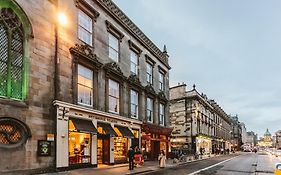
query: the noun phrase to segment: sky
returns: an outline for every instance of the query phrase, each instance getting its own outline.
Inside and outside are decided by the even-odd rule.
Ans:
[[[257,133],[259,137],[263,135],[268,127],[272,135],[281,128],[281,9],[281,0],[234,0],[230,1],[220,0],[113,0],[139,28],[162,50],[164,44],[167,45],[168,54],[170,55],[169,62],[172,68],[170,72],[170,86],[185,82],[190,90],[195,83],[198,92],[206,94],[209,99],[214,99],[224,110],[228,114],[238,114],[239,120],[246,124],[247,131],[253,131]]]

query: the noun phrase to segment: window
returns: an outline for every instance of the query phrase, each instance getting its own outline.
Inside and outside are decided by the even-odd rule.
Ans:
[[[163,73],[159,72],[159,90],[164,91],[164,77],[165,77]]]
[[[164,125],[165,113],[165,109],[164,105],[160,103],[159,108],[159,123],[160,125]]]
[[[153,84],[153,80],[152,82],[153,76],[153,66],[151,64],[147,63],[146,62],[146,67],[147,71],[146,69],[147,79],[147,83],[149,84]]]
[[[20,146],[25,143],[26,143],[27,139],[31,136],[30,133],[30,128],[24,123],[16,119],[12,118],[5,117],[1,117],[0,120],[0,148],[14,148]]]
[[[147,98],[147,107],[146,111],[147,119],[148,122],[153,122],[153,100],[151,98]]]
[[[92,18],[91,18],[81,10],[79,10],[78,13],[78,38],[89,45],[92,46]]]
[[[118,38],[117,38],[113,35],[110,33],[109,34],[109,57],[115,61],[118,62],[119,54],[119,42]]]
[[[110,79],[109,80],[109,112],[118,113],[119,113],[119,83],[116,82]]]
[[[81,104],[90,106],[94,105],[92,104],[93,98],[93,71],[81,65],[78,65],[78,103]]]
[[[26,98],[27,86],[25,70],[26,70],[26,65],[24,61],[24,55],[25,45],[23,44],[25,40],[23,26],[19,19],[13,11],[9,8],[0,8],[0,96],[19,100],[23,100]]]
[[[132,90],[131,91],[131,117],[134,118],[138,118],[138,93],[136,91]]]
[[[131,64],[131,74],[133,74],[137,75],[138,73],[138,57],[137,53],[131,50],[130,52]]]

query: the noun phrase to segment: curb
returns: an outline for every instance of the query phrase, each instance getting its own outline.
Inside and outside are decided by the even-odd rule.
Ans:
[[[165,168],[168,169],[173,168],[179,166],[188,164],[192,162],[196,162],[212,158],[217,157],[223,156],[221,155],[217,156],[216,156],[204,158],[190,161],[178,163],[179,164],[175,164],[171,166]],[[160,168],[159,168],[152,170],[153,169],[147,170],[136,172],[128,173],[125,175],[133,175],[144,174],[154,172],[156,172],[160,170]]]

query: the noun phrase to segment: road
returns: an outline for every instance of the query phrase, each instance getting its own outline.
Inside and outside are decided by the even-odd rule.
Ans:
[[[172,168],[160,170],[159,172],[145,173],[148,175],[191,175],[195,174],[202,175],[256,175],[267,175],[274,174],[274,167],[276,163],[281,162],[281,158],[277,158],[274,156],[261,152],[257,153],[243,153],[239,155],[232,155],[226,156],[216,157],[206,160],[196,162],[192,162],[188,164]]]

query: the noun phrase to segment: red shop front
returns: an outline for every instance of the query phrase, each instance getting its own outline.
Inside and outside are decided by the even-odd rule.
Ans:
[[[157,160],[161,150],[163,150],[167,156],[168,157],[169,156],[170,148],[170,137],[172,130],[171,128],[166,127],[148,123],[144,123],[142,126],[142,149],[145,160]]]

